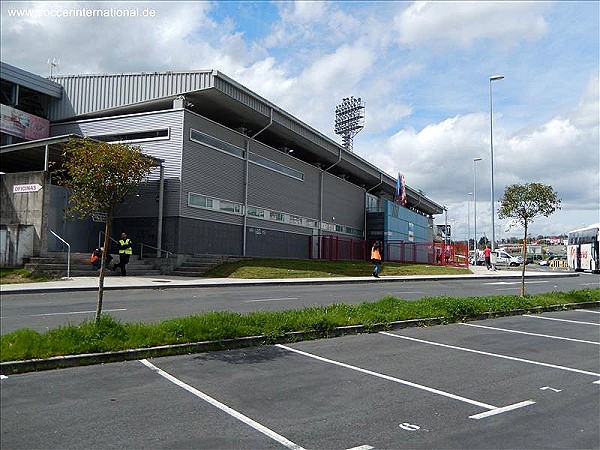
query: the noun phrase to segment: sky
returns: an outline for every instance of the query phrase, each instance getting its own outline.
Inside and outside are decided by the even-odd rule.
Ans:
[[[346,97],[360,97],[365,105],[365,128],[354,137],[354,153],[393,176],[402,171],[408,185],[446,208],[454,239],[467,239],[469,226],[473,233],[473,195],[476,175],[478,236],[491,236],[490,89],[492,94],[495,203],[496,211],[507,185],[536,182],[552,186],[561,201],[561,208],[549,217],[535,218],[529,234],[554,236],[600,221],[599,71],[600,2],[488,1],[341,1],[83,2],[1,2],[1,60],[45,77],[50,76],[49,60],[58,64],[52,69],[56,75],[217,69],[340,144],[342,138],[334,133],[335,107]],[[522,237],[524,231],[509,220],[495,219],[496,238]],[[506,78],[490,83],[490,76],[501,75]],[[444,224],[444,215],[438,215],[435,224]]]

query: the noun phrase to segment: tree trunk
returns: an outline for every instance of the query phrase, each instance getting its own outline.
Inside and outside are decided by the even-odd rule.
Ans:
[[[526,256],[527,236],[528,230],[528,226],[527,221],[525,221],[524,228],[525,231],[524,236],[522,255],[522,276],[521,281],[520,296],[523,297],[525,296],[525,274]]]
[[[103,300],[105,271],[106,259],[108,252],[110,233],[110,226],[112,218],[112,207],[107,211],[106,218],[105,233],[100,271],[99,273],[98,296],[95,320],[97,324],[100,320]]]

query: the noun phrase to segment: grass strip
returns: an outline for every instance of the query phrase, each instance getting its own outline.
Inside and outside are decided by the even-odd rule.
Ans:
[[[251,279],[274,278],[280,279],[291,278],[315,278],[371,276],[373,266],[367,261],[341,261],[285,259],[256,258],[249,260],[245,260],[224,264],[210,270],[204,274],[205,277],[214,278],[232,278]],[[460,268],[445,266],[435,266],[423,264],[412,264],[390,263],[384,262],[381,275],[388,276],[435,275],[463,275],[473,273],[467,268]]]
[[[36,275],[31,271],[24,269],[6,269],[2,268],[4,269],[0,269],[0,284],[15,284],[19,283],[42,282],[51,281],[57,279],[55,278],[43,275]]]
[[[334,328],[355,325],[369,326],[406,320],[442,317],[449,323],[474,318],[483,313],[528,309],[583,302],[600,301],[600,289],[588,289],[568,292],[552,292],[521,297],[512,295],[467,298],[441,297],[424,298],[417,301],[409,301],[390,296],[386,296],[375,302],[364,302],[357,305],[335,304],[329,306],[274,312],[255,312],[244,314],[223,311],[183,317],[155,323],[123,323],[105,314],[97,325],[94,321],[86,321],[78,325],[69,325],[41,333],[28,329],[23,329],[0,336],[0,362],[15,361],[91,353],[111,352],[173,344],[223,340],[255,336],[279,337],[291,332],[313,332],[314,337],[326,337]]]

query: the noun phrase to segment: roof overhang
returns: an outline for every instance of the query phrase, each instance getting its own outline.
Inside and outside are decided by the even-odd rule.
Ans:
[[[74,139],[86,139],[82,136],[77,134],[69,134],[67,135],[59,136],[7,145],[0,147],[0,171],[4,173],[10,173],[47,170],[51,164],[60,165],[64,160],[63,154],[66,143]],[[148,155],[144,155],[153,160],[155,166],[161,166],[162,160]]]
[[[60,84],[42,77],[18,68],[3,62],[0,62],[0,70],[2,75],[2,79],[18,85],[55,98],[59,98],[62,96],[63,88]]]

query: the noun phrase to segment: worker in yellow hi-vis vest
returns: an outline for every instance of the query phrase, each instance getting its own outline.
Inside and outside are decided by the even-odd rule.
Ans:
[[[126,232],[121,233],[121,239],[117,242],[119,242],[118,255],[119,253],[119,262],[112,267],[115,272],[118,266],[121,270],[121,275],[126,277],[126,267],[132,254],[132,241],[128,238]]]

